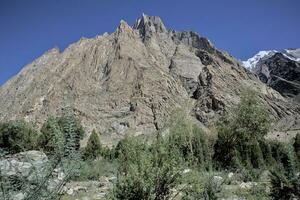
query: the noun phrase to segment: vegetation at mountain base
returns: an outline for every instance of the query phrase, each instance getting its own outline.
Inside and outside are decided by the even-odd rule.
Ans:
[[[35,130],[31,125],[21,121],[0,123],[1,150],[7,154],[12,154],[28,150],[36,149],[45,152],[50,160],[47,175],[37,181],[34,188],[29,189],[23,181],[16,179],[12,181],[1,174],[1,187],[5,189],[0,192],[4,199],[9,199],[5,194],[10,194],[10,191],[21,190],[25,195],[25,199],[58,199],[62,196],[61,189],[68,181],[95,181],[104,176],[116,176],[113,186],[105,198],[109,199],[137,199],[146,200],[181,199],[185,200],[202,199],[218,199],[234,195],[251,199],[300,199],[300,181],[299,171],[300,133],[296,136],[294,140],[287,143],[265,139],[270,126],[270,122],[264,109],[260,106],[255,93],[248,90],[242,94],[240,103],[226,114],[217,126],[217,138],[208,135],[192,120],[182,112],[177,112],[168,124],[165,131],[158,132],[151,138],[138,138],[127,135],[115,146],[108,148],[101,145],[101,139],[96,129],[91,132],[86,147],[80,148],[80,140],[85,133],[80,123],[70,111],[59,117],[49,117],[40,130]],[[50,192],[46,189],[52,173],[56,168],[61,168],[66,175],[60,184]]]
[[[34,129],[32,125],[23,121],[8,121],[10,122],[6,122],[0,123],[0,147],[1,151],[5,151],[11,154],[17,153],[22,151],[31,150],[35,148],[36,143],[36,139],[38,135],[38,132]]]
[[[265,141],[264,136],[267,134],[269,126],[269,121],[265,111],[258,103],[254,92],[247,90],[243,94],[239,105],[226,115],[223,121],[218,125],[218,138],[214,147],[215,151],[214,158],[218,163],[217,165],[223,168],[239,168],[243,167],[254,168],[263,168],[265,164],[262,151],[260,146],[264,145]]]

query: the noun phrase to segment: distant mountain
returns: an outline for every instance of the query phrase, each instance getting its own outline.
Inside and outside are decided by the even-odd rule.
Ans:
[[[289,101],[277,92],[262,82],[253,74],[240,65],[239,61],[228,54],[215,48],[209,40],[192,31],[182,31],[168,30],[159,17],[142,15],[131,28],[125,21],[121,21],[116,31],[110,34],[105,34],[88,39],[84,38],[66,48],[63,52],[56,48],[50,50],[43,55],[24,67],[21,72],[11,79],[0,88],[0,120],[23,119],[36,122],[39,127],[49,115],[60,115],[65,105],[69,105],[81,121],[88,133],[95,128],[101,133],[101,138],[104,143],[109,143],[123,137],[127,133],[134,135],[149,134],[163,129],[173,112],[179,109],[189,113],[199,125],[207,127],[212,126],[227,109],[239,102],[239,97],[243,87],[248,87],[258,92],[260,102],[268,111],[274,122],[287,117],[292,117],[300,112],[299,106]]]
[[[286,49],[279,51],[274,50],[264,51],[260,51],[252,57],[245,61],[242,61],[242,63],[246,69],[252,70],[252,68],[255,68],[257,64],[261,61],[269,58],[273,56],[274,54],[279,53],[283,55],[285,57],[291,60],[296,62],[300,62],[300,48],[296,49]]]
[[[300,48],[298,49],[287,49],[280,51],[274,51],[276,50],[268,51],[261,51],[253,57],[243,62],[243,65],[258,76],[260,80],[279,92],[286,97],[290,97],[294,98],[299,101],[300,99],[299,92],[300,94]]]

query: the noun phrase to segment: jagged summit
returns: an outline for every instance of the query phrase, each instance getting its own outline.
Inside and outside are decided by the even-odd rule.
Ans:
[[[127,133],[135,135],[150,134],[158,130],[164,130],[165,124],[175,110],[179,109],[190,114],[198,125],[212,127],[219,117],[230,107],[238,102],[242,86],[250,87],[259,93],[260,101],[267,108],[274,121],[287,116],[292,116],[299,111],[298,105],[293,105],[277,92],[258,80],[256,76],[243,68],[237,60],[226,53],[217,49],[209,40],[191,31],[168,31],[159,17],[143,15],[131,28],[125,21],[121,21],[115,32],[89,39],[83,39],[71,45],[61,52],[57,50],[46,53],[31,63],[25,66],[23,70],[0,88],[0,120],[23,119],[36,122],[39,127],[50,115],[61,115],[62,107],[67,102],[81,121],[88,133],[95,128],[101,133],[102,142],[108,144],[121,138]]]
[[[141,34],[141,35],[145,36],[147,34],[158,33],[167,32],[167,30],[164,25],[160,17],[156,16],[150,16],[146,15],[143,13],[141,18],[137,19],[136,22],[133,26],[133,28],[139,30]]]

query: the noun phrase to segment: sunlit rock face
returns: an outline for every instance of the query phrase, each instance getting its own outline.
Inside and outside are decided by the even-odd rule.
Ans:
[[[265,106],[274,120],[294,115],[299,112],[299,107],[259,80],[257,76],[247,70],[234,58],[225,52],[216,49],[210,41],[194,32],[189,31],[179,32],[167,29],[159,17],[143,15],[132,27],[122,20],[114,33],[101,35],[90,39],[83,38],[71,45],[62,52],[55,48],[48,51],[43,55],[24,67],[23,70],[0,88],[0,120],[6,120],[23,118],[27,121],[34,121],[39,127],[49,115],[60,115],[64,106],[69,105],[82,123],[88,133],[95,128],[101,133],[102,142],[109,144],[120,139],[127,133],[134,135],[151,134],[158,130],[162,130],[175,110],[183,110],[190,114],[197,123],[209,127],[223,114],[225,110],[239,101],[239,95],[243,88],[248,87],[258,92],[261,104]]]

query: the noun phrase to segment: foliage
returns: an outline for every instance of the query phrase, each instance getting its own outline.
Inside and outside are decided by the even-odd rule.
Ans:
[[[259,144],[264,141],[264,136],[267,134],[269,126],[269,121],[265,111],[258,103],[257,98],[253,91],[246,91],[242,94],[240,103],[232,110],[218,126],[218,138],[214,147],[215,152],[214,157],[218,165],[224,168],[232,167],[236,168],[249,167],[259,168],[264,167],[264,158]]]
[[[180,170],[175,158],[167,152],[165,141],[160,137],[158,137],[157,141],[149,147],[146,143],[138,142],[133,138],[126,137],[118,147],[118,154],[119,162],[121,163],[118,175],[118,180],[114,187],[110,197],[112,199],[145,199],[149,200],[154,199],[158,200],[163,199],[167,199],[172,195],[172,190],[177,184],[180,178]]]
[[[79,150],[80,146],[80,139],[82,139],[84,135],[84,131],[83,128],[80,123],[76,118],[73,113],[69,111],[70,112],[67,111],[63,116],[58,119],[58,123],[64,135],[65,139],[65,141],[66,155],[73,154],[74,152]]]
[[[191,165],[198,166],[204,168],[204,167],[208,168],[211,162],[212,151],[208,143],[207,136],[205,136],[202,130],[196,125],[185,119],[184,116],[179,115],[173,123],[170,129],[170,132],[166,139],[167,141],[167,145],[170,154],[174,154],[175,151],[179,153],[178,157],[187,162]]]
[[[98,134],[97,134],[95,130],[93,130],[92,134],[90,136],[86,146],[83,152],[83,158],[86,160],[91,160],[96,158],[100,155],[101,151],[101,145]]]
[[[283,142],[275,141],[271,141],[270,144],[273,158],[274,158],[276,162],[275,166],[277,171],[279,170],[284,173],[289,174],[293,174],[295,171],[296,164],[295,161],[294,152],[291,145],[282,143]]]
[[[100,160],[90,160],[82,162],[81,167],[79,172],[79,176],[75,178],[75,180],[80,181],[95,180],[99,180],[99,177],[104,176],[108,177],[113,175],[116,174],[117,169],[117,165],[116,161],[106,160],[107,159],[102,159]]]
[[[298,158],[298,162],[300,165],[300,133],[298,133],[295,138],[295,140],[293,144],[294,149],[296,154],[297,160]]]
[[[41,133],[38,138],[38,147],[42,150],[49,155],[59,155],[61,158],[64,154],[64,148],[65,140],[63,132],[62,132],[57,119],[53,117],[49,117],[45,123],[43,125],[41,129]]]
[[[84,136],[84,132],[83,128],[72,112],[65,112],[62,117],[49,117],[43,125],[41,129],[41,133],[38,138],[38,148],[42,150],[49,155],[58,154],[62,156],[74,155],[78,151],[80,147],[80,140]]]
[[[294,174],[292,175],[286,175],[277,171],[273,171],[271,177],[271,194],[272,199],[278,200],[282,200],[299,199],[300,197],[300,179],[299,175]]]
[[[191,177],[187,180],[187,187],[183,189],[183,200],[198,200],[202,199],[209,200],[215,200],[219,199],[223,186],[224,182],[223,180],[219,180],[215,177],[213,173],[209,172],[208,174],[206,173],[199,174],[199,173],[195,174],[193,173]]]
[[[35,148],[36,141],[37,135],[37,131],[33,129],[33,127],[29,124],[23,121],[12,121],[8,122],[0,123],[0,147],[1,149],[6,151],[11,154],[17,153],[22,151],[31,150]]]

